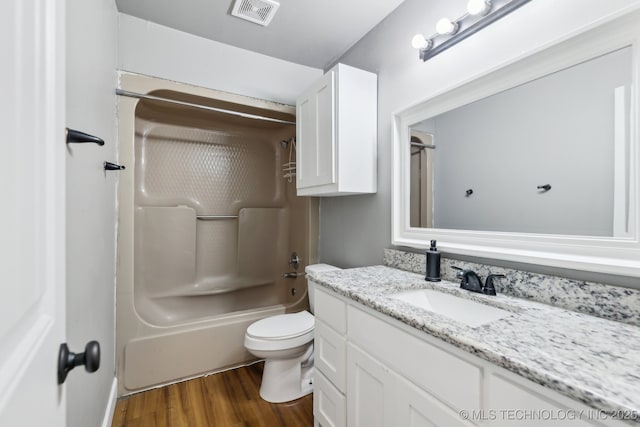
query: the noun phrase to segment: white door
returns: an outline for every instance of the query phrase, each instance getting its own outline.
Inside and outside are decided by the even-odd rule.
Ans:
[[[59,345],[64,341],[65,219],[64,182],[65,173],[64,94],[64,0],[5,0],[0,15],[0,264],[0,426],[65,426],[65,406],[64,387],[57,385],[57,358]]]

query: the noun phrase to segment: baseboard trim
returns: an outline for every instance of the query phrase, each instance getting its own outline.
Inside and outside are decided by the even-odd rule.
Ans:
[[[117,399],[117,378],[114,377],[108,400],[103,419],[102,423],[102,427],[111,427],[115,410],[116,403]]]

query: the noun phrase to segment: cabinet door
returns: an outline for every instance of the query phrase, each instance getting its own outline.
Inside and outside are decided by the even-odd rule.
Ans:
[[[345,397],[339,390],[335,388],[327,378],[320,372],[316,370],[314,384],[313,406],[314,422],[315,427],[346,427],[346,418]]]
[[[458,357],[459,353],[450,348],[420,339],[383,320],[350,305],[348,309],[348,339],[369,354],[373,355],[392,370],[405,378],[410,378],[413,383],[425,390],[450,406],[459,410],[479,410],[481,406],[481,394],[482,370],[479,365],[465,358]]]
[[[487,386],[488,394],[487,405],[488,409],[484,415],[490,426],[527,427],[535,427],[543,425],[557,425],[579,427],[590,427],[606,425],[623,425],[615,420],[603,420],[597,416],[602,414],[597,410],[588,408],[576,402],[570,402],[570,406],[559,402],[556,398],[566,399],[554,392],[532,383],[528,385],[524,385],[525,380],[520,379],[512,381],[498,374],[490,374],[487,379]]]
[[[322,372],[341,392],[345,392],[345,348],[346,342],[345,338],[320,321],[316,320],[314,335],[315,365],[316,369]]]
[[[396,427],[400,424],[395,423],[393,418],[393,388],[392,377],[386,367],[363,352],[355,345],[347,344],[347,426],[352,427]]]
[[[473,427],[474,425],[466,421],[461,417],[460,412],[453,409],[446,405],[430,394],[402,377],[392,373],[396,387],[394,395],[395,401],[395,413],[396,425],[406,427],[432,427],[436,426],[457,427]]]
[[[297,188],[304,188],[316,186],[334,184],[336,180],[335,153],[336,148],[335,115],[335,71],[329,71],[313,87],[297,100],[297,166],[296,174]]]

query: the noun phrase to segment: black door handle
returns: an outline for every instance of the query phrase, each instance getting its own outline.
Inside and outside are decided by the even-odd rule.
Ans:
[[[91,341],[86,344],[84,353],[77,353],[70,352],[66,343],[61,344],[60,346],[58,358],[58,384],[62,384],[66,379],[68,373],[73,369],[78,366],[84,365],[87,372],[91,373],[97,371],[100,365],[100,344],[96,341]]]

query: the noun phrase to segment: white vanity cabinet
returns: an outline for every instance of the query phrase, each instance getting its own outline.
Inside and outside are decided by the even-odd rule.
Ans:
[[[603,418],[600,412],[552,390],[537,384],[377,312],[316,286],[316,378],[314,394],[314,408],[315,426],[384,427],[437,427],[552,426],[612,427],[629,425],[620,421]]]
[[[504,427],[510,426],[525,427],[535,427],[547,425],[558,425],[563,427],[628,426],[621,421],[606,417],[604,413],[595,409],[587,407],[567,397],[504,370],[488,367],[485,374],[486,378],[486,391],[487,395],[485,417],[491,421],[486,425]]]
[[[346,343],[347,321],[347,306],[346,302],[321,289],[315,284],[315,309],[314,354],[315,374],[313,403],[314,427],[346,427],[346,401],[345,397],[346,385]]]
[[[338,64],[298,98],[296,104],[297,137],[296,162],[296,172],[297,194],[301,196],[335,196],[376,192],[377,148],[377,75],[342,64]]]
[[[445,405],[432,395],[400,375],[394,370],[375,358],[371,353],[349,343],[347,349],[347,426],[383,427],[418,426],[471,427],[472,425],[459,417],[458,413]]]
[[[375,419],[378,426],[425,426],[468,427],[472,425],[459,417],[458,411],[465,409],[478,411],[481,407],[481,368],[468,360],[425,341],[411,334],[402,331],[383,319],[352,305],[348,306],[347,362],[347,418],[349,426],[369,426],[368,422]],[[367,402],[364,398],[367,393],[374,402]],[[375,411],[374,417],[367,412]]]

